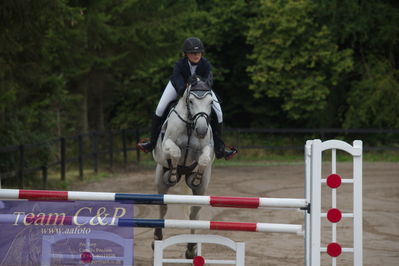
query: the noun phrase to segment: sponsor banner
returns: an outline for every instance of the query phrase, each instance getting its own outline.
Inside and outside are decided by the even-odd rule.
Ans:
[[[7,201],[0,201],[0,265],[80,265],[133,265],[133,228],[118,226],[119,219],[128,218],[133,218],[133,205],[107,201],[27,201],[21,200]]]

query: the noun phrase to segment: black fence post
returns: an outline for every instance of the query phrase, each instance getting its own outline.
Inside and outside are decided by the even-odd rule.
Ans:
[[[238,149],[240,148],[241,144],[241,130],[239,129],[235,131],[237,132],[237,133],[236,137],[237,135],[236,139],[237,137],[236,141],[237,145],[236,143]],[[238,159],[240,159],[241,155],[240,157],[240,153],[238,153]]]
[[[61,180],[64,181],[65,181],[66,163],[66,142],[64,137],[63,137],[61,138],[60,139],[60,168]]]
[[[320,129],[321,140],[324,141],[325,139],[325,133],[324,129]]]
[[[140,130],[138,127],[135,132],[136,142],[137,144],[140,140]],[[139,164],[140,160],[140,151],[136,146],[136,160]]]
[[[19,152],[19,156],[18,173],[18,185],[19,189],[22,189],[24,185],[23,179],[24,173],[25,149],[24,145],[20,145],[18,148]]]
[[[126,168],[127,164],[127,138],[126,129],[123,129],[122,132],[122,137],[123,153],[124,165]]]
[[[48,167],[46,166],[42,166],[42,171],[43,185],[43,189],[47,189],[48,183]]]
[[[92,134],[92,147],[93,165],[93,169],[96,174],[98,173],[98,135],[96,131],[95,130]]]
[[[79,134],[78,137],[78,156],[79,172],[79,176],[80,180],[83,180],[83,174],[84,176],[83,169],[83,138],[81,134]]]
[[[113,167],[113,135],[112,130],[110,130],[108,135],[109,139],[108,141],[109,143],[109,166],[112,171]]]

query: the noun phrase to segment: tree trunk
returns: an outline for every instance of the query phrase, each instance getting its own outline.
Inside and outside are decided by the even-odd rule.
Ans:
[[[83,81],[82,79],[82,89],[83,93],[82,108],[82,131],[83,133],[87,133],[89,130],[88,111],[88,79],[86,76]]]
[[[61,119],[60,108],[57,108],[56,112],[56,116],[57,122],[56,120],[57,126],[57,136],[60,137],[61,137]]]

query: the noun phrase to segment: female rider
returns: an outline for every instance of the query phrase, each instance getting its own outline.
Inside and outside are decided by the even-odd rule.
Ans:
[[[158,104],[152,121],[150,142],[139,142],[136,147],[145,152],[149,152],[153,150],[156,144],[158,136],[165,118],[164,113],[170,103],[183,95],[187,85],[195,85],[197,81],[197,76],[212,86],[213,81],[210,61],[203,57],[204,47],[202,42],[199,38],[191,37],[185,40],[183,44],[183,49],[184,57],[175,63],[172,76],[166,87]],[[225,158],[227,161],[239,152],[234,148],[227,150],[225,149],[225,145],[221,137],[222,131],[223,114],[220,105],[214,92],[212,90],[212,96],[214,100],[212,105],[212,109],[217,118],[211,119],[211,126],[213,131],[214,147],[216,158]]]

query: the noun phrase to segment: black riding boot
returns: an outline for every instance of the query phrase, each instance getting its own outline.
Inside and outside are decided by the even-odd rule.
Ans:
[[[162,125],[164,121],[164,117],[159,117],[156,115],[154,115],[152,121],[151,130],[151,134],[150,141],[146,142],[141,142],[136,145],[141,151],[145,152],[149,152],[153,150],[154,149],[157,142],[158,136],[161,130]]]
[[[213,133],[214,147],[214,151],[217,159],[224,158],[227,160],[229,160],[237,154],[239,152],[234,148],[229,149],[231,150],[227,150],[226,151],[224,142],[222,139],[222,129],[223,125],[222,123],[218,123],[216,119],[212,119],[211,121],[211,125]]]

